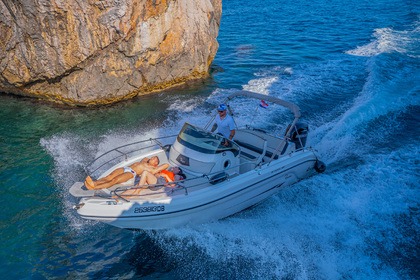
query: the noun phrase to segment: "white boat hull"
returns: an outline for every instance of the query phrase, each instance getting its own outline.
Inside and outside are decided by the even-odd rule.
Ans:
[[[203,223],[220,219],[231,215],[259,203],[279,191],[281,187],[293,184],[311,175],[314,171],[314,166],[317,160],[315,155],[310,149],[298,151],[274,161],[269,164],[265,164],[239,176],[233,177],[215,185],[186,193],[184,190],[179,190],[176,195],[163,195],[159,198],[149,202],[143,201],[117,202],[113,199],[99,198],[83,198],[80,202],[85,204],[78,209],[78,214],[83,218],[101,221],[120,228],[137,229],[160,229],[177,227],[186,225]]]

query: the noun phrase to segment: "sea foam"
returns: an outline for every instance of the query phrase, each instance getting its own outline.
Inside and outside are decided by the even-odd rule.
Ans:
[[[420,52],[418,48],[420,41],[420,24],[417,22],[412,30],[405,30],[401,31],[395,30],[391,28],[381,28],[375,29],[373,35],[374,39],[369,43],[365,45],[356,48],[352,50],[346,51],[347,54],[359,56],[364,56],[369,57],[378,55],[382,53],[390,53],[395,52],[403,54],[416,58],[420,58]]]

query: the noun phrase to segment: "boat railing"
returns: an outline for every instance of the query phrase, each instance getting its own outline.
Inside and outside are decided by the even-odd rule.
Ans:
[[[149,197],[152,195],[168,193],[168,188],[163,188],[169,183],[162,183],[158,184],[152,184],[127,186],[123,186],[119,187],[112,191],[112,193],[119,198],[127,202],[130,202],[129,198],[144,198]],[[232,176],[227,173],[224,173],[224,176],[220,176],[220,178],[215,179],[222,172],[216,172],[212,173],[204,174],[198,176],[191,177],[186,179],[173,182],[176,186],[170,190],[171,194],[180,191],[184,191],[185,195],[189,195],[189,190],[206,186],[210,184],[215,185],[220,182],[227,180],[232,177]],[[148,193],[142,194],[124,194],[122,193],[128,190],[142,189],[146,189],[148,188],[161,188],[161,190],[157,190],[152,194]],[[253,163],[250,161],[246,161],[235,166],[231,167],[225,170],[235,169],[240,166],[246,164]],[[255,167],[261,167],[262,164],[259,164]],[[196,180],[199,181],[196,183],[190,183]],[[222,181],[215,182],[219,179]],[[201,180],[204,178],[206,180]],[[188,182],[190,184],[188,187]]]
[[[158,147],[165,149],[165,146],[172,144],[174,140],[170,141],[173,137],[173,139],[178,135],[173,135],[156,138],[151,138],[123,145],[115,148],[104,153],[92,160],[89,164],[84,167],[86,174],[94,178],[100,175],[100,172],[104,172],[122,160],[126,160],[140,153],[148,150],[152,151]]]

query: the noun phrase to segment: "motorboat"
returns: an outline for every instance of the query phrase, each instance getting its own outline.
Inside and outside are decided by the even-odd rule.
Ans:
[[[263,201],[287,186],[291,185],[318,172],[323,172],[327,166],[318,159],[315,149],[305,146],[309,128],[306,124],[299,122],[301,115],[299,107],[292,103],[274,97],[247,91],[238,91],[228,96],[225,101],[231,113],[232,103],[238,98],[251,98],[279,105],[290,110],[294,117],[283,135],[273,135],[261,129],[247,125],[242,128],[237,128],[234,139],[226,144],[223,136],[210,132],[208,125],[202,128],[186,122],[178,134],[128,144],[111,150],[92,161],[85,169],[87,174],[95,179],[103,178],[117,168],[124,167],[148,157],[157,156],[161,163],[167,163],[172,167],[180,167],[186,175],[185,179],[175,182],[175,187],[169,188],[163,185],[138,186],[138,177],[108,189],[96,190],[87,190],[82,182],[75,182],[69,192],[79,200],[74,207],[81,218],[103,222],[120,228],[133,229],[162,229],[209,222],[224,218],[239,212]],[[122,195],[126,190],[142,188],[138,195],[128,196]]]

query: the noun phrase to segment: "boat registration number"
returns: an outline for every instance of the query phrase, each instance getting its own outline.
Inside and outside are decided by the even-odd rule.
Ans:
[[[161,212],[165,211],[165,206],[150,206],[148,207],[138,207],[134,208],[134,213],[138,213],[153,212]]]

